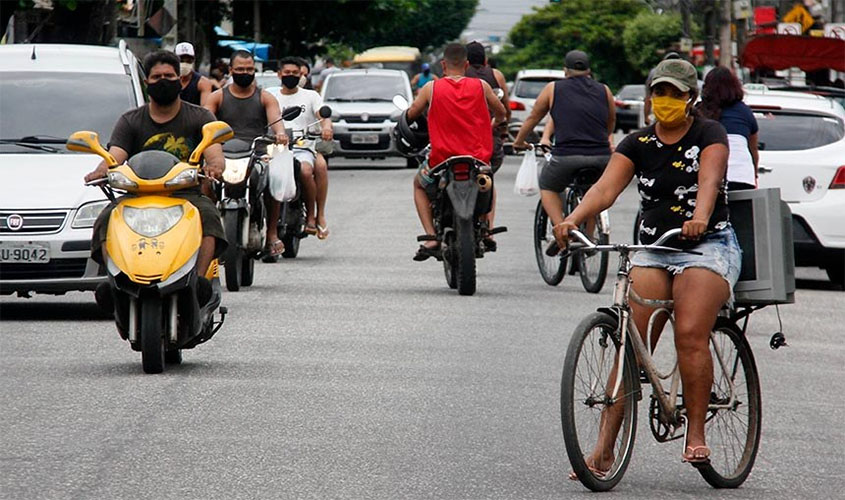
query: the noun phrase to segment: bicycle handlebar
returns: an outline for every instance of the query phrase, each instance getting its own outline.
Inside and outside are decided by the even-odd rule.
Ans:
[[[682,234],[682,229],[676,228],[667,231],[657,239],[654,243],[649,245],[619,244],[610,244],[598,245],[594,243],[585,235],[581,231],[574,229],[569,233],[570,237],[574,237],[577,241],[573,244],[567,247],[567,252],[586,251],[590,250],[607,252],[624,250],[631,251],[638,251],[643,250],[660,251],[701,255],[701,253],[693,250],[681,249],[663,245],[669,240]],[[546,255],[553,257],[561,253],[557,241],[553,241],[546,250]]]

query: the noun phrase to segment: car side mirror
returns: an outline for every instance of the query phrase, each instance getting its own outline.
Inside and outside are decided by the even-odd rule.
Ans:
[[[399,110],[403,111],[409,108],[410,104],[406,97],[405,97],[400,94],[398,94],[393,97],[392,102]]]
[[[99,142],[98,133],[89,131],[77,131],[70,135],[66,143],[67,150],[95,154],[103,158],[106,162],[109,168],[119,165],[116,160]]]
[[[230,126],[225,122],[219,120],[207,123],[202,128],[202,137],[201,141],[193,151],[190,156],[189,163],[193,165],[199,164],[202,154],[210,145],[222,143],[234,137],[234,132]]]

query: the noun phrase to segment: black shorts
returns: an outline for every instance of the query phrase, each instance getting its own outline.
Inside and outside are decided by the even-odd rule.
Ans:
[[[200,214],[203,236],[213,236],[216,240],[214,258],[220,257],[228,245],[219,212],[213,201],[197,191],[188,190],[171,193],[172,197],[184,199],[196,207]],[[103,265],[101,249],[107,235],[108,220],[117,203],[111,203],[103,210],[94,223],[91,248],[91,258]],[[126,195],[118,198],[118,202],[128,197],[136,195]]]
[[[571,184],[578,172],[586,169],[595,171],[597,179],[603,172],[610,158],[610,155],[586,156],[581,155],[559,156],[555,155],[552,159],[542,170],[539,177],[539,185],[541,190],[546,190],[561,193]]]

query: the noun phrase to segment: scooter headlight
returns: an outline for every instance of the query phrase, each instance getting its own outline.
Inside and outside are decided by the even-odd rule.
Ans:
[[[165,188],[170,188],[176,186],[189,187],[197,184],[198,173],[197,169],[186,169],[181,172],[172,179],[164,183]]]
[[[117,189],[126,190],[130,190],[138,188],[138,184],[127,177],[127,176],[120,172],[108,172],[108,182],[110,186]]]
[[[183,213],[183,209],[181,205],[176,205],[166,208],[137,208],[127,206],[123,208],[123,217],[129,227],[138,234],[148,237],[155,237],[164,233],[176,225],[182,217]]]
[[[72,223],[72,228],[76,229],[93,227],[95,221],[104,208],[109,205],[109,201],[98,201],[96,202],[87,203],[78,209]]]

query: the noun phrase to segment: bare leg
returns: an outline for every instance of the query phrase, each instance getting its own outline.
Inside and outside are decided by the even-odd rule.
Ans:
[[[436,231],[434,226],[431,203],[424,189],[420,183],[418,176],[415,176],[413,181],[414,191],[414,201],[416,206],[417,212],[426,235],[434,235]],[[437,241],[426,241],[422,244],[429,248],[435,248],[439,245]]]
[[[729,298],[730,290],[727,282],[715,272],[701,268],[689,268],[674,278],[673,293],[675,304],[675,343],[683,388],[684,403],[687,411],[687,446],[692,447],[705,446],[704,426],[713,378],[713,366],[709,346],[710,335],[719,311]]]
[[[602,413],[599,434],[595,448],[585,460],[588,464],[601,470],[606,470],[611,466],[614,459],[614,444],[622,424],[624,408],[620,405],[614,405],[606,408]],[[630,274],[633,288],[640,297],[651,299],[668,299],[672,297],[672,279],[666,270],[661,269],[635,267]],[[648,320],[654,308],[642,306],[631,301],[632,316],[637,327],[645,343]],[[656,344],[666,320],[665,314],[655,324],[652,339],[652,351]],[[614,367],[609,375],[606,390],[609,394],[613,389],[616,377],[616,361]]]
[[[314,175],[316,186],[316,216],[317,224],[323,227],[327,227],[327,223],[325,215],[325,207],[327,198],[328,186],[328,168],[327,163],[323,155],[318,153],[316,159],[314,170]]]
[[[278,234],[278,225],[280,214],[281,203],[274,198],[273,198],[268,189],[264,193],[265,204],[267,208],[266,218],[267,222],[267,245],[269,246],[279,239]]]
[[[563,209],[563,201],[561,195],[555,191],[547,190],[541,190],[541,199],[544,210],[551,221],[552,225],[556,225],[564,220]]]
[[[306,226],[314,227],[316,220],[314,210],[316,198],[317,188],[314,176],[314,167],[309,163],[305,162],[301,162],[301,181],[305,197],[306,211]]]
[[[491,228],[495,227],[494,222],[496,206],[497,198],[497,191],[494,185],[492,191],[492,196],[491,209],[487,216],[488,223],[488,227]]]
[[[214,254],[216,242],[214,236],[203,236],[200,248],[198,252],[196,268],[199,276],[204,276],[206,275]]]

